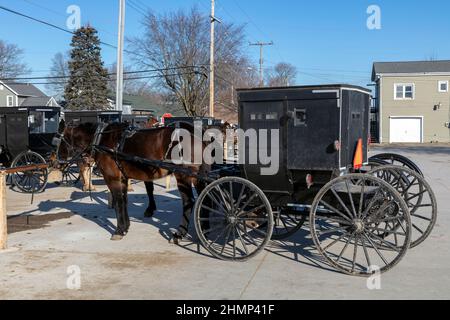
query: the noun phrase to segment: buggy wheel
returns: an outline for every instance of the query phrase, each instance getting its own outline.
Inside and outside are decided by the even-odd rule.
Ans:
[[[397,190],[404,199],[410,211],[412,225],[411,248],[415,247],[422,243],[431,233],[436,223],[437,217],[437,203],[435,195],[431,187],[421,175],[414,171],[404,167],[392,166],[385,166],[375,169],[369,173],[387,182]]]
[[[68,162],[70,163],[68,163],[63,165],[62,170],[61,168],[62,176],[62,180],[61,178],[60,186],[65,187],[72,187],[76,185],[80,180],[81,177],[79,168],[77,164]]]
[[[15,186],[20,190],[25,193],[39,193],[45,190],[48,180],[48,169],[38,169],[25,172],[20,172],[12,174],[12,181]],[[33,165],[46,164],[45,159],[40,155],[36,153],[31,151],[27,151],[22,153],[14,159],[11,166],[12,168],[17,167]]]
[[[385,181],[370,175],[352,174],[335,179],[326,185],[317,195],[311,208],[310,219],[311,236],[318,250],[333,267],[347,274],[361,276],[368,276],[376,272],[386,272],[401,260],[410,246],[411,230],[411,222],[408,207],[399,193]],[[384,237],[380,237],[380,230],[384,233]],[[397,223],[397,227],[393,227],[392,222]]]
[[[397,154],[386,153],[382,154],[379,154],[372,157],[371,157],[369,161],[377,161],[381,160],[386,162],[386,165],[396,165],[401,167],[405,167],[412,170],[416,172],[422,176],[424,176],[421,170],[414,162],[407,158]]]
[[[272,236],[271,240],[283,240],[291,236],[301,229],[305,222],[307,218],[306,214],[299,213],[287,207],[279,208],[273,213],[274,217],[274,227]]]
[[[254,184],[245,179],[234,177],[225,177],[214,182],[206,187],[200,195],[195,204],[195,225],[197,234],[203,246],[215,257],[223,260],[238,261],[245,261],[255,256],[263,250],[271,238],[273,230],[273,217],[271,205],[263,192]]]

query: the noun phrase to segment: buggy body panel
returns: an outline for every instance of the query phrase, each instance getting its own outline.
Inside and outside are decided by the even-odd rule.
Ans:
[[[322,186],[329,182],[332,177],[337,175],[353,166],[353,159],[358,142],[361,138],[363,142],[364,163],[368,158],[368,142],[370,95],[370,91],[360,87],[344,85],[325,85],[321,86],[306,86],[279,88],[267,88],[245,89],[238,90],[240,128],[246,132],[253,130],[258,134],[258,143],[245,142],[245,151],[240,153],[246,156],[246,160],[240,159],[241,169],[246,178],[258,185],[269,197],[271,201],[280,198],[280,202],[287,202],[283,195],[290,195],[293,200],[298,201],[299,194],[306,194],[309,188],[306,181],[307,175],[312,175],[317,186]],[[267,130],[270,136],[270,130],[278,130],[279,134],[279,156],[279,170],[274,176],[261,176],[261,163],[248,163],[248,155],[259,151],[261,146],[260,135],[261,130]],[[270,137],[268,144],[268,150],[270,150]]]

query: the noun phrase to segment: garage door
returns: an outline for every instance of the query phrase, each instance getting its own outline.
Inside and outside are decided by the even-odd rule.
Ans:
[[[421,143],[422,141],[423,119],[418,117],[396,117],[390,119],[390,143]]]

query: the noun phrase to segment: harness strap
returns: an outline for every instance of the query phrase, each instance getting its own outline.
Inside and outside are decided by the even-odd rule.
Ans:
[[[174,139],[173,140],[171,135],[171,141],[165,154],[163,160],[164,161],[168,160],[167,158],[169,154],[172,150],[174,146],[174,142],[180,142],[179,132],[178,130],[180,127],[180,123],[178,122],[168,125],[170,126],[174,126],[175,128],[176,135]]]

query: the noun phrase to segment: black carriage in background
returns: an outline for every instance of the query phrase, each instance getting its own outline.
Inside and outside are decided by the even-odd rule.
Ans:
[[[195,122],[201,122],[204,129],[209,128],[214,128],[214,127],[218,128],[222,127],[224,123],[222,120],[208,117],[173,117],[171,118],[166,118],[164,122],[165,127],[166,126],[172,126],[177,124],[182,123],[188,124],[193,126]]]
[[[18,167],[38,164],[47,164],[55,149],[52,143],[53,139],[58,131],[59,122],[61,109],[53,107],[30,107],[26,108],[14,107],[8,107],[6,108],[0,108],[0,166],[7,167]],[[27,193],[34,193],[43,191],[47,185],[48,177],[48,169],[38,169],[40,170],[29,171],[25,173],[16,173],[11,176],[11,182],[20,190]]]
[[[122,115],[122,111],[64,111],[64,120],[67,125],[73,125],[75,126],[80,124],[91,123],[118,123],[123,121]]]
[[[82,124],[91,123],[96,124],[105,123],[103,124],[119,123],[123,122],[123,111],[107,110],[108,111],[94,110],[92,111],[65,111],[63,116],[65,125],[68,126],[77,126]],[[82,157],[82,154],[72,154],[67,160],[59,162],[66,168],[67,175],[63,173],[63,186],[74,186],[80,180],[79,169],[77,163]],[[92,172],[97,176],[102,176],[95,165]]]
[[[150,125],[152,120],[156,118],[150,115],[143,115],[130,114],[126,115],[123,115],[122,118],[123,122],[127,122],[130,126],[141,129],[145,129],[151,127]]]
[[[262,251],[270,240],[284,240],[302,228],[308,216],[310,235],[317,250],[331,266],[345,273],[364,276],[389,270],[401,260],[409,248],[418,245],[428,237],[436,221],[436,199],[429,185],[420,174],[408,168],[388,165],[380,159],[373,167],[369,167],[368,150],[370,91],[360,87],[345,85],[328,85],[281,88],[265,88],[238,90],[240,128],[246,132],[244,150],[239,150],[240,158],[234,169],[220,168],[213,173],[222,178],[208,184],[198,198],[194,210],[197,235],[205,248],[217,258],[235,261],[245,261]],[[271,157],[272,163],[260,161],[261,151]],[[259,162],[249,161],[257,155]],[[263,142],[264,134],[271,136]]]

